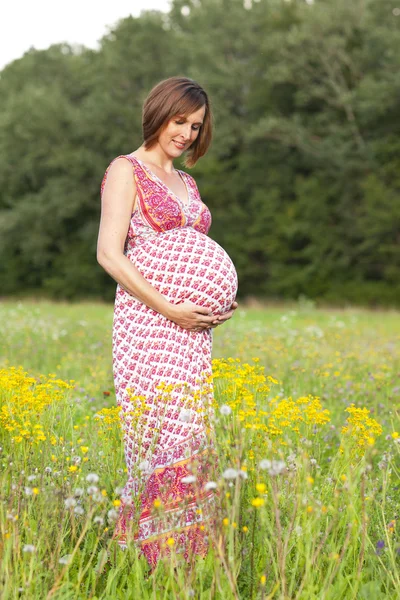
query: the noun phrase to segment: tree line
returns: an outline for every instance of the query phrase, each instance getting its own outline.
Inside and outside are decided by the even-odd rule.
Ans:
[[[1,296],[35,294],[70,300],[97,298],[112,301],[116,284],[95,261],[100,211],[100,183],[108,163],[117,155],[131,152],[141,144],[141,109],[144,98],[155,83],[174,74],[195,78],[209,92],[215,116],[215,136],[210,150],[191,171],[214,218],[210,234],[231,255],[239,274],[239,298],[251,295],[262,298],[295,299],[302,295],[322,302],[390,306],[400,305],[400,52],[400,13],[397,0],[201,0],[174,0],[168,15],[154,10],[122,20],[101,39],[98,51],[59,43],[41,51],[32,49],[0,71],[0,284]]]

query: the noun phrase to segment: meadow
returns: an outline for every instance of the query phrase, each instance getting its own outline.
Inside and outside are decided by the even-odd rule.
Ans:
[[[19,300],[1,302],[0,311],[2,346],[0,361],[0,479],[0,595],[3,600],[149,599],[338,600],[400,599],[400,329],[399,312],[357,309],[317,309],[308,301],[279,306],[239,307],[233,319],[214,330],[215,433],[220,471],[216,483],[221,495],[221,518],[210,540],[210,552],[189,570],[174,552],[150,574],[147,563],[134,546],[123,552],[111,538],[126,474],[121,433],[112,380],[111,351],[112,305],[89,303],[72,304]]]

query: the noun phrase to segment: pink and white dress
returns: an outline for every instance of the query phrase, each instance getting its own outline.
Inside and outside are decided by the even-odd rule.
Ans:
[[[130,540],[134,540],[151,565],[155,566],[161,554],[168,555],[172,537],[174,552],[181,552],[187,561],[191,555],[206,555],[208,548],[208,531],[217,515],[217,492],[205,484],[216,477],[217,460],[212,424],[213,411],[212,404],[213,396],[211,362],[212,330],[192,331],[184,329],[141,302],[117,284],[114,310],[113,333],[113,372],[117,403],[120,407],[124,436],[124,448],[128,477],[122,493],[120,511],[114,535],[121,547],[126,547]],[[211,224],[211,213],[202,201],[194,178],[184,171],[178,171],[187,188],[189,202],[183,202],[141,161],[132,155],[121,155],[112,161],[106,171],[101,186],[102,195],[110,165],[118,158],[124,157],[132,163],[138,197],[137,205],[131,217],[124,253],[146,279],[171,302],[177,304],[187,299],[200,306],[210,307],[215,315],[228,311],[236,297],[238,282],[235,268],[228,254],[207,235]]]

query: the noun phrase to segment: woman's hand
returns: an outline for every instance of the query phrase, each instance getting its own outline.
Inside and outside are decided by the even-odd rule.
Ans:
[[[213,326],[213,322],[216,318],[212,313],[211,309],[199,306],[188,300],[176,305],[170,304],[168,308],[168,314],[165,314],[166,317],[185,329],[196,331],[207,329]]]
[[[169,314],[164,316],[181,326],[180,327],[194,331],[199,331],[205,329],[214,328],[223,323],[231,318],[238,305],[238,304],[235,300],[233,303],[230,310],[222,315],[211,315],[211,309],[203,307],[197,305],[188,300],[176,305],[170,303],[169,310]]]
[[[212,323],[211,327],[214,328],[228,320],[233,316],[234,312],[238,306],[238,304],[235,300],[232,305],[230,310],[222,315],[218,315],[218,316],[214,318],[213,325]]]

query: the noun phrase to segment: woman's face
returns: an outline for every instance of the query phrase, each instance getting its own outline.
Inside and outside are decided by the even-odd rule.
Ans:
[[[169,121],[167,127],[159,134],[158,142],[164,152],[173,158],[179,157],[196,139],[199,134],[199,131],[204,119],[206,108],[204,104],[200,109],[185,117],[184,115],[176,115]]]

